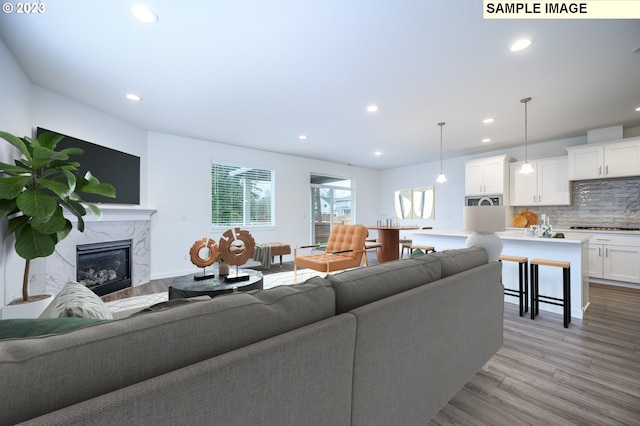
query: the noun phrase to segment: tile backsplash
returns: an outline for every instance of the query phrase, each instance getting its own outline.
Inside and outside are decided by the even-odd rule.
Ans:
[[[539,216],[544,213],[550,217],[551,224],[556,228],[567,228],[571,226],[600,226],[613,227],[640,228],[640,177],[628,177],[624,178],[598,179],[571,182],[571,206],[544,206],[512,207],[512,213],[516,214],[526,208],[534,212]]]

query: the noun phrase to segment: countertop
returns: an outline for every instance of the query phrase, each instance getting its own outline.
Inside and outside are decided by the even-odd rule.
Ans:
[[[561,232],[565,233],[565,238],[550,238],[526,236],[524,228],[522,228],[515,231],[511,230],[496,233],[501,239],[508,240],[524,240],[536,243],[541,242],[549,242],[563,244],[580,244],[588,241],[592,236],[588,234],[578,233],[570,233],[568,234],[564,231],[558,230],[553,232]],[[414,234],[434,235],[460,237],[466,237],[471,234],[471,232],[460,230],[443,230],[434,229],[430,230],[416,230]]]

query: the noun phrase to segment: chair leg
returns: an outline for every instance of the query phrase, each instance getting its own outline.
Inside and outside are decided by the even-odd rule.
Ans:
[[[364,267],[367,267],[368,265],[368,261],[366,248],[363,252],[363,256],[364,258],[363,263],[364,261]]]

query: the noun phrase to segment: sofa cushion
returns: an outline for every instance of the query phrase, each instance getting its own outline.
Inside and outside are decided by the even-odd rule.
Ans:
[[[160,311],[112,321],[60,335],[0,342],[0,404],[0,413],[11,413],[9,424],[36,416],[205,360],[212,357],[333,316],[335,312],[334,290],[326,280],[319,278],[302,284],[249,292],[241,292],[220,296],[207,301],[187,304]],[[24,385],[38,377],[48,377],[36,386],[28,387],[28,393]]]
[[[327,278],[334,287],[336,294],[336,313],[343,313],[355,308],[372,302],[439,279],[441,275],[440,259],[426,255],[415,258],[392,261],[373,266],[353,270],[331,275]]]
[[[7,339],[14,339],[41,336],[55,334],[60,334],[75,330],[79,328],[102,323],[110,320],[105,320],[71,317],[64,317],[60,318],[46,318],[12,319],[0,320],[0,340]]]
[[[43,312],[39,318],[76,317],[98,319],[113,319],[113,315],[103,301],[92,291],[84,285],[70,280],[63,288]]]
[[[450,276],[473,268],[488,263],[488,256],[486,251],[484,248],[476,247],[467,248],[433,253],[429,255],[441,260],[442,270],[442,278]]]

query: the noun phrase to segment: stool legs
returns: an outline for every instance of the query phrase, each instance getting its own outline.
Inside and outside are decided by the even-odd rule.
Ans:
[[[529,304],[528,291],[529,283],[527,271],[528,267],[528,259],[525,257],[518,257],[505,255],[501,255],[498,260],[502,263],[503,261],[518,262],[518,291],[510,288],[504,288],[504,294],[511,296],[518,297],[519,305],[519,316],[523,317],[525,313],[529,311]]]
[[[562,299],[539,294],[539,273],[538,264],[530,264],[531,289],[531,318],[533,321],[539,312],[539,302],[557,305],[563,307],[563,318],[564,328],[568,328],[568,326],[571,321],[571,305],[570,282],[570,266],[563,267],[563,295]]]

